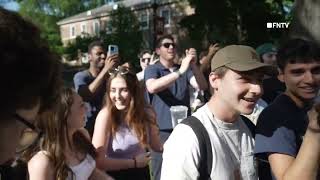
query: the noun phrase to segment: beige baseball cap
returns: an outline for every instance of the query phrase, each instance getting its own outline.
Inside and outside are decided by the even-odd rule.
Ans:
[[[211,61],[211,70],[213,71],[218,68],[224,66],[225,66],[230,69],[241,72],[254,70],[257,69],[261,69],[265,74],[269,75],[273,75],[277,73],[277,71],[276,67],[266,64],[261,62],[259,57],[257,53],[252,47],[241,45],[229,45],[219,50],[214,56]]]

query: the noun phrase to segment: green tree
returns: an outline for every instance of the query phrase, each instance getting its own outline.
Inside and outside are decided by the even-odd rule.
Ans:
[[[102,5],[103,0],[17,0],[20,6],[19,13],[28,18],[40,27],[42,31],[42,37],[46,39],[49,43],[52,49],[57,53],[62,54],[63,50],[62,43],[60,37],[60,33],[58,25],[56,24],[58,20],[65,18],[95,7]]]
[[[217,41],[223,44],[237,43],[248,44],[254,46],[267,41],[278,39],[286,32],[267,29],[265,24],[268,22],[281,22],[286,21],[288,12],[286,11],[287,1],[283,0],[226,0],[188,0],[191,5],[195,8],[195,14],[184,18],[180,23],[182,27],[186,27],[192,40],[196,41],[195,43],[198,48],[204,46],[203,42],[206,42],[205,46],[207,46],[209,41]]]
[[[142,34],[139,28],[140,24],[136,16],[133,11],[126,7],[120,6],[116,10],[112,11],[111,16],[111,20],[112,33],[110,34],[102,32],[101,38],[106,45],[111,44],[115,44],[119,46],[119,51],[121,58],[123,62],[129,62],[136,67],[138,66],[137,56],[141,49],[143,41]]]
[[[133,11],[125,7],[121,6],[116,9],[112,11],[110,17],[110,24],[113,33],[108,33],[102,30],[99,37],[90,37],[92,36],[78,37],[76,38],[75,42],[68,45],[65,52],[71,56],[71,58],[75,58],[77,55],[78,48],[83,52],[87,52],[87,47],[89,43],[95,40],[101,40],[106,48],[110,44],[118,45],[119,49],[119,53],[121,57],[122,62],[129,62],[138,68],[139,64],[137,55],[138,55],[141,49],[143,42],[142,33],[139,28],[140,24],[136,16]]]

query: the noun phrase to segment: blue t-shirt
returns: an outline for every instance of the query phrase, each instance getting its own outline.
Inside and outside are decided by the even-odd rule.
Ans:
[[[89,123],[95,121],[95,119],[102,106],[103,101],[105,92],[106,92],[106,83],[104,83],[97,89],[96,93],[93,94],[89,91],[88,86],[94,81],[95,77],[92,76],[88,70],[84,70],[79,72],[75,74],[74,79],[74,85],[77,92],[83,99],[87,104],[87,108],[88,110],[86,115]]]
[[[190,115],[190,103],[189,88],[188,88],[191,77],[193,77],[193,74],[190,68],[185,73],[176,80],[171,86],[164,90],[155,94],[149,94],[149,99],[151,99],[150,103],[154,108],[157,114],[157,119],[160,130],[167,130],[172,129],[172,124],[170,110],[170,106],[181,105],[188,106],[189,110],[188,115]],[[146,68],[144,78],[146,82],[149,79],[157,79],[166,75],[173,73],[159,62],[158,63],[151,65]],[[174,65],[174,70],[175,70],[181,67],[178,65]]]
[[[268,155],[273,153],[277,153],[284,154],[294,157],[298,154],[308,123],[307,113],[307,109],[303,109],[298,107],[295,103],[288,95],[283,94],[274,99],[276,100],[263,110],[259,117],[256,129],[255,144],[255,153],[257,157],[267,160]]]

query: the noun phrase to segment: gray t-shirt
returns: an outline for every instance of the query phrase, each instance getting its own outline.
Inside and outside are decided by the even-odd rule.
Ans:
[[[254,140],[249,129],[241,119],[233,123],[226,123],[215,118],[214,118],[207,104],[197,110],[193,115],[199,119],[207,130],[210,138],[212,149],[212,166],[211,179],[228,180],[233,180],[239,178],[246,180],[257,180],[257,169],[253,151],[254,145]],[[182,124],[178,124],[174,129],[171,135],[164,145],[163,160],[161,176],[162,180],[173,179],[196,180],[199,175],[198,169],[200,157],[200,151],[198,141],[196,136],[192,129],[188,125]]]

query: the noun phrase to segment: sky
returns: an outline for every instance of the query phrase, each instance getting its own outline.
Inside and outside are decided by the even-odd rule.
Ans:
[[[4,3],[2,6],[6,9],[17,11],[19,8],[19,6],[17,2],[11,1],[13,2]]]

